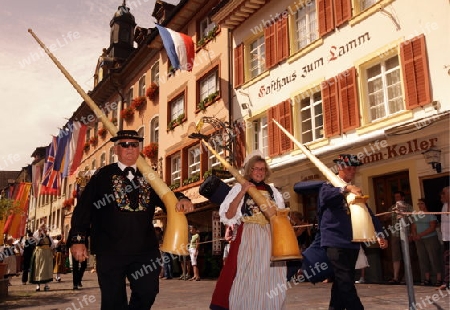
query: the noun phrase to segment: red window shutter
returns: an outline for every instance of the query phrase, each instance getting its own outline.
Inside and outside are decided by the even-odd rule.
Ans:
[[[246,154],[245,155],[246,145],[245,126],[245,122],[241,122],[243,123],[234,124],[236,125],[232,128],[234,129],[234,134],[236,135],[234,155],[234,163],[236,167],[242,167]]]
[[[330,137],[335,135],[340,134],[339,115],[338,108],[337,83],[337,78],[332,78],[322,83],[321,87],[322,89],[322,101],[323,107],[324,125],[325,137]]]
[[[400,53],[402,66],[403,78],[405,85],[405,93],[406,108],[411,109],[431,102],[431,97],[429,73],[425,40],[425,35],[421,35],[401,44]]]
[[[319,36],[321,37],[323,36],[332,30],[333,30],[334,26],[333,15],[333,0],[318,0],[317,9],[318,7],[319,31]]]
[[[276,105],[275,107],[273,107],[269,108],[268,113],[268,128],[269,152],[269,156],[272,157],[276,156],[280,154],[280,130],[278,126],[273,122],[273,118],[274,119],[278,121],[279,120],[278,113],[278,109]]]
[[[276,59],[277,63],[281,62],[289,57],[289,47],[288,26],[288,19],[286,18],[282,18],[281,20],[277,22],[277,37],[276,35],[277,43],[276,41],[277,49],[277,57]]]
[[[338,27],[343,24],[347,21],[350,20],[352,11],[351,0],[333,0],[335,1],[334,10],[335,23],[335,27]]]
[[[243,84],[245,80],[244,79],[244,45],[245,44],[241,43],[234,50],[234,87],[237,87]]]
[[[276,51],[277,51],[276,46],[276,24],[272,24],[270,27],[266,27],[264,30],[265,44],[265,65],[267,69],[273,67],[277,62],[276,63],[277,58]]]
[[[292,120],[291,101],[290,99],[287,100],[277,105],[279,113],[279,118],[278,122],[290,133],[292,134],[293,132]],[[280,149],[281,153],[287,151],[289,151],[293,149],[293,143],[289,137],[287,137],[280,129],[280,136],[281,134],[280,143]]]
[[[342,131],[346,132],[352,129],[359,127],[360,125],[359,105],[357,93],[356,72],[355,66],[339,75],[338,84],[339,88],[340,110],[341,115],[340,115],[342,127]]]

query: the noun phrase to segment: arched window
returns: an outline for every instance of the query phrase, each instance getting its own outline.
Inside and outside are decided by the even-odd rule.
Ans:
[[[114,147],[112,147],[114,146],[110,147],[109,152],[109,164],[113,163],[115,162],[115,158]]]
[[[106,164],[106,154],[104,153],[101,154],[100,163],[100,167],[104,167]]]
[[[144,127],[142,126],[138,131],[139,138],[140,137],[144,137]],[[142,151],[142,142],[140,146],[140,151]]]
[[[159,139],[159,116],[155,116],[150,122],[150,142],[158,143]]]

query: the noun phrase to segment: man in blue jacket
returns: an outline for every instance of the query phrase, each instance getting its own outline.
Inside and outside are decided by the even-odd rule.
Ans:
[[[351,184],[356,172],[357,166],[363,165],[355,155],[344,154],[334,161],[338,167],[338,176],[347,184],[342,187],[336,187],[329,183],[325,183],[321,188],[319,194],[319,208],[321,240],[321,246],[326,248],[328,258],[333,268],[334,274],[334,280],[332,286],[329,310],[359,310],[364,308],[358,296],[354,282],[355,274],[355,266],[361,244],[357,242],[352,242],[352,229],[350,211],[345,197],[347,193],[352,193],[358,196],[362,196],[362,190],[357,186]],[[382,232],[381,224],[368,207],[376,232]],[[387,247],[387,241],[382,238],[377,238],[381,248]]]

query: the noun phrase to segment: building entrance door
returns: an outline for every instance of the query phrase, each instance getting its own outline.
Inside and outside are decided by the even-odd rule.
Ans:
[[[376,207],[376,213],[388,212],[392,205],[395,204],[394,195],[395,191],[401,191],[405,193],[405,199],[407,203],[412,204],[411,198],[411,194],[408,171],[397,172],[397,173],[380,176],[373,179]],[[382,276],[384,280],[388,280],[393,277],[392,246],[391,242],[388,249],[381,251],[381,256]],[[411,241],[409,244],[413,276],[415,280],[420,282],[420,270],[419,268],[415,244]],[[393,229],[391,214],[379,217],[386,232],[389,236],[388,240],[390,241],[391,229]],[[402,277],[404,273],[403,263],[400,277]]]

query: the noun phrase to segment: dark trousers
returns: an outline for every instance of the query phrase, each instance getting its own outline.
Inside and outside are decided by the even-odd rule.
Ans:
[[[101,255],[97,254],[96,259],[97,263],[96,267],[99,284],[101,292],[101,310],[147,310],[151,308],[159,291],[159,275],[162,263],[159,255],[159,251],[153,255],[124,255],[120,256],[114,255]],[[126,290],[126,279],[130,282],[131,296],[128,304]]]
[[[444,278],[443,280],[448,287],[450,286],[450,242],[448,241],[444,241]]]
[[[87,267],[87,262],[86,260],[80,263],[72,256],[72,264],[73,282],[73,286],[77,286],[82,283],[81,282],[85,271]]]
[[[164,278],[165,277],[169,279],[173,277],[172,270],[172,259],[170,253],[162,252],[163,266],[164,273],[163,271]]]
[[[31,266],[30,267],[31,260],[31,256],[29,257],[24,258],[23,263],[22,279],[22,283],[26,283],[28,281],[30,268]]]
[[[332,285],[330,302],[329,306],[329,310],[362,310],[364,308],[358,296],[354,282],[355,276],[355,266],[358,255],[359,249],[336,248],[330,247],[327,250],[327,256],[333,268],[334,274],[334,280]]]

